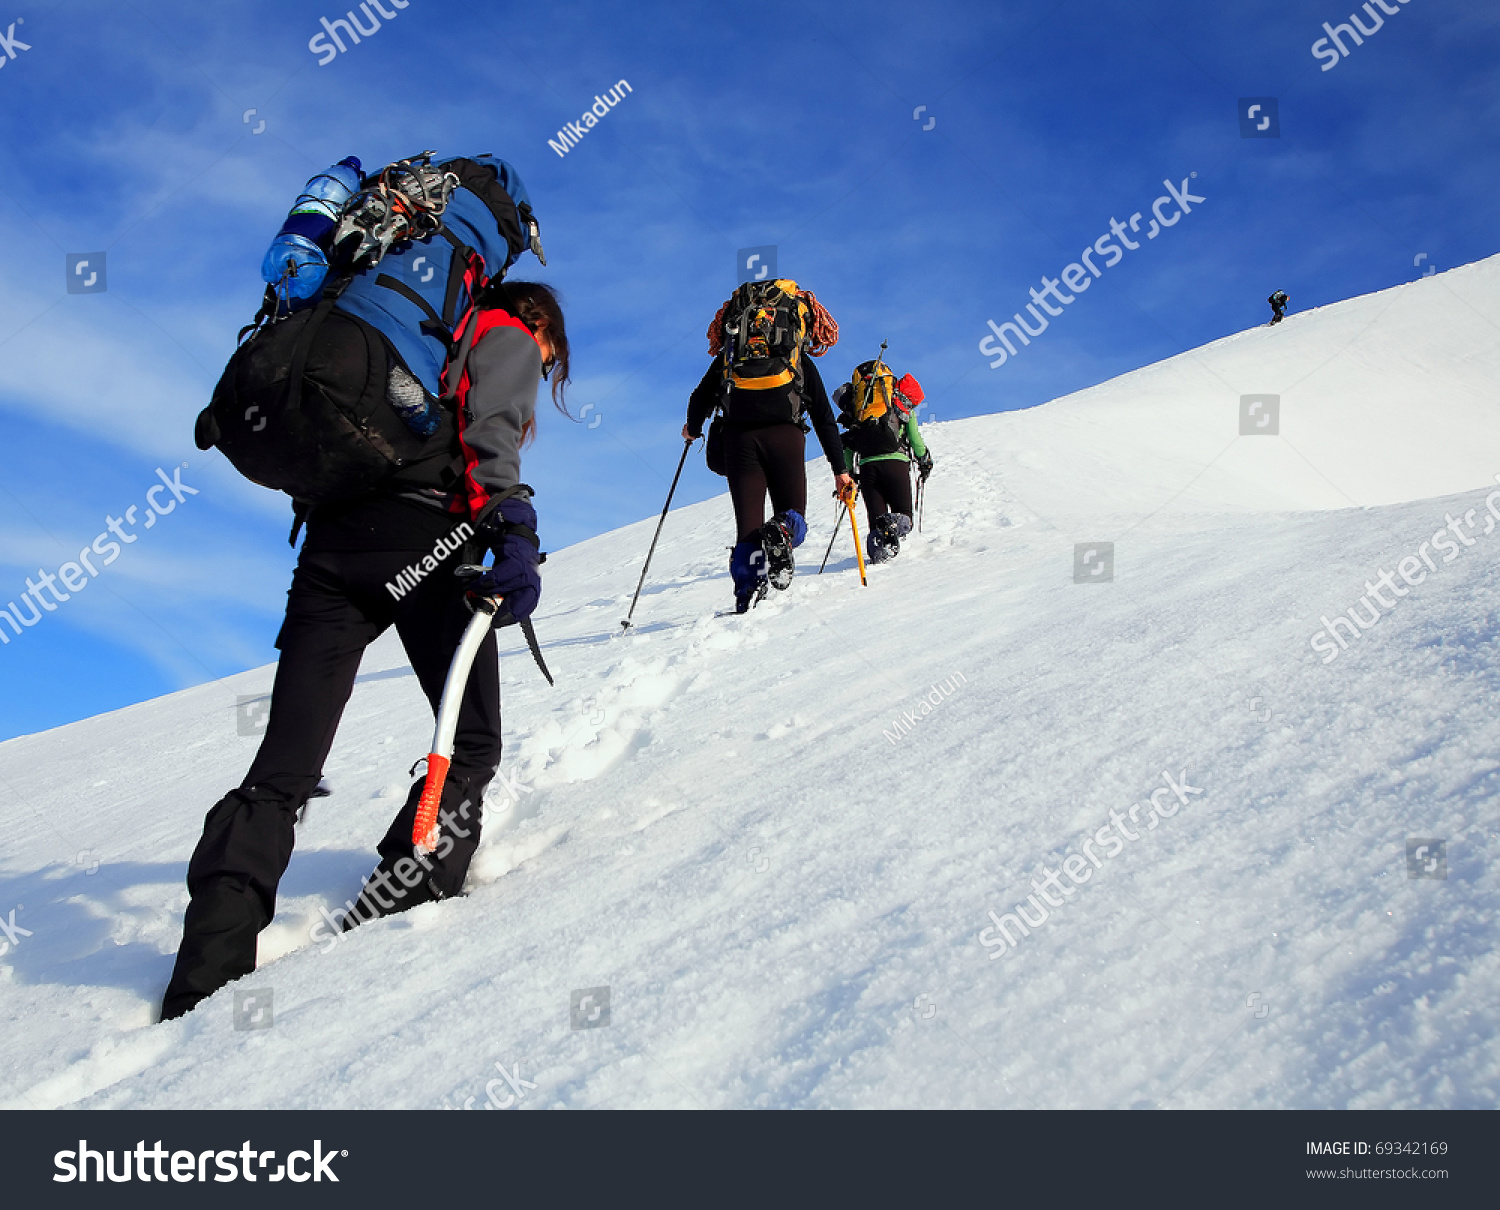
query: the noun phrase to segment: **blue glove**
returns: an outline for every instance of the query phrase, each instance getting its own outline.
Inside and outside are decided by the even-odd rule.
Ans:
[[[510,498],[503,501],[477,525],[479,538],[495,553],[493,566],[470,583],[468,591],[477,596],[500,596],[504,598],[504,606],[517,621],[530,617],[539,602],[541,590],[538,543],[535,535],[537,520],[534,508],[524,499]]]

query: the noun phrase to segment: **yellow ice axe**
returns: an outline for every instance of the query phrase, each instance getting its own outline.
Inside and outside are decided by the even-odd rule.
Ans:
[[[857,485],[851,484],[850,491],[845,500],[849,515],[862,586],[867,586],[865,563],[854,511],[854,505],[858,490]]]

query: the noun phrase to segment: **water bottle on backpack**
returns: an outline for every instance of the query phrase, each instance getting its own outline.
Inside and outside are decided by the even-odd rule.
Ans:
[[[352,156],[309,179],[263,259],[262,278],[289,302],[306,302],[318,295],[329,267],[327,256],[321,245],[337,223],[344,205],[360,187],[362,172],[360,160]]]

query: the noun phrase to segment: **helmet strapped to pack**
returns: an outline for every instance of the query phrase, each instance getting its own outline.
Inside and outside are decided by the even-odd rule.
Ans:
[[[335,255],[346,265],[357,268],[376,265],[396,242],[407,239],[418,240],[441,228],[441,216],[460,180],[453,172],[431,165],[432,149],[388,165],[345,205],[331,240]]]

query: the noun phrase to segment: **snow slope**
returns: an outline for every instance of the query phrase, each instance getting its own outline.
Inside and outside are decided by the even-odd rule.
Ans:
[[[747,619],[710,617],[728,603],[726,499],[671,515],[632,632],[618,627],[655,519],[554,554],[538,624],[559,686],[547,688],[511,630],[502,645],[508,751],[467,896],[328,940],[311,940],[319,909],[352,897],[431,729],[423,700],[393,638],[372,649],[327,769],[335,795],[312,803],[256,973],[176,1023],[151,1024],[179,936],[185,865],[205,810],[243,774],[256,738],[237,734],[237,697],[269,691],[270,667],[0,746],[0,917],[30,932],[0,943],[0,1104],[15,1107],[1191,1107],[1496,1106],[1500,1083],[1497,837],[1500,533],[1484,534],[1485,502],[1500,469],[1500,257],[1235,336],[1031,411],[929,426],[937,460],[923,533],[861,589],[846,536],[825,576],[807,574]],[[1473,536],[1327,663],[1308,640],[1380,575],[1471,509]],[[1072,853],[1089,874],[1012,950],[992,928]],[[1280,395],[1280,436],[1238,436],[1239,395]],[[1075,544],[1114,542],[1114,581],[1074,583]],[[1444,839],[1447,879],[1408,877],[1408,839]],[[234,992],[272,990],[274,1025],[236,1031]],[[570,1028],[576,993],[608,987],[608,1026]],[[1135,805],[1133,840],[1107,855],[1095,833]],[[820,504],[802,556],[816,565],[834,513]]]

